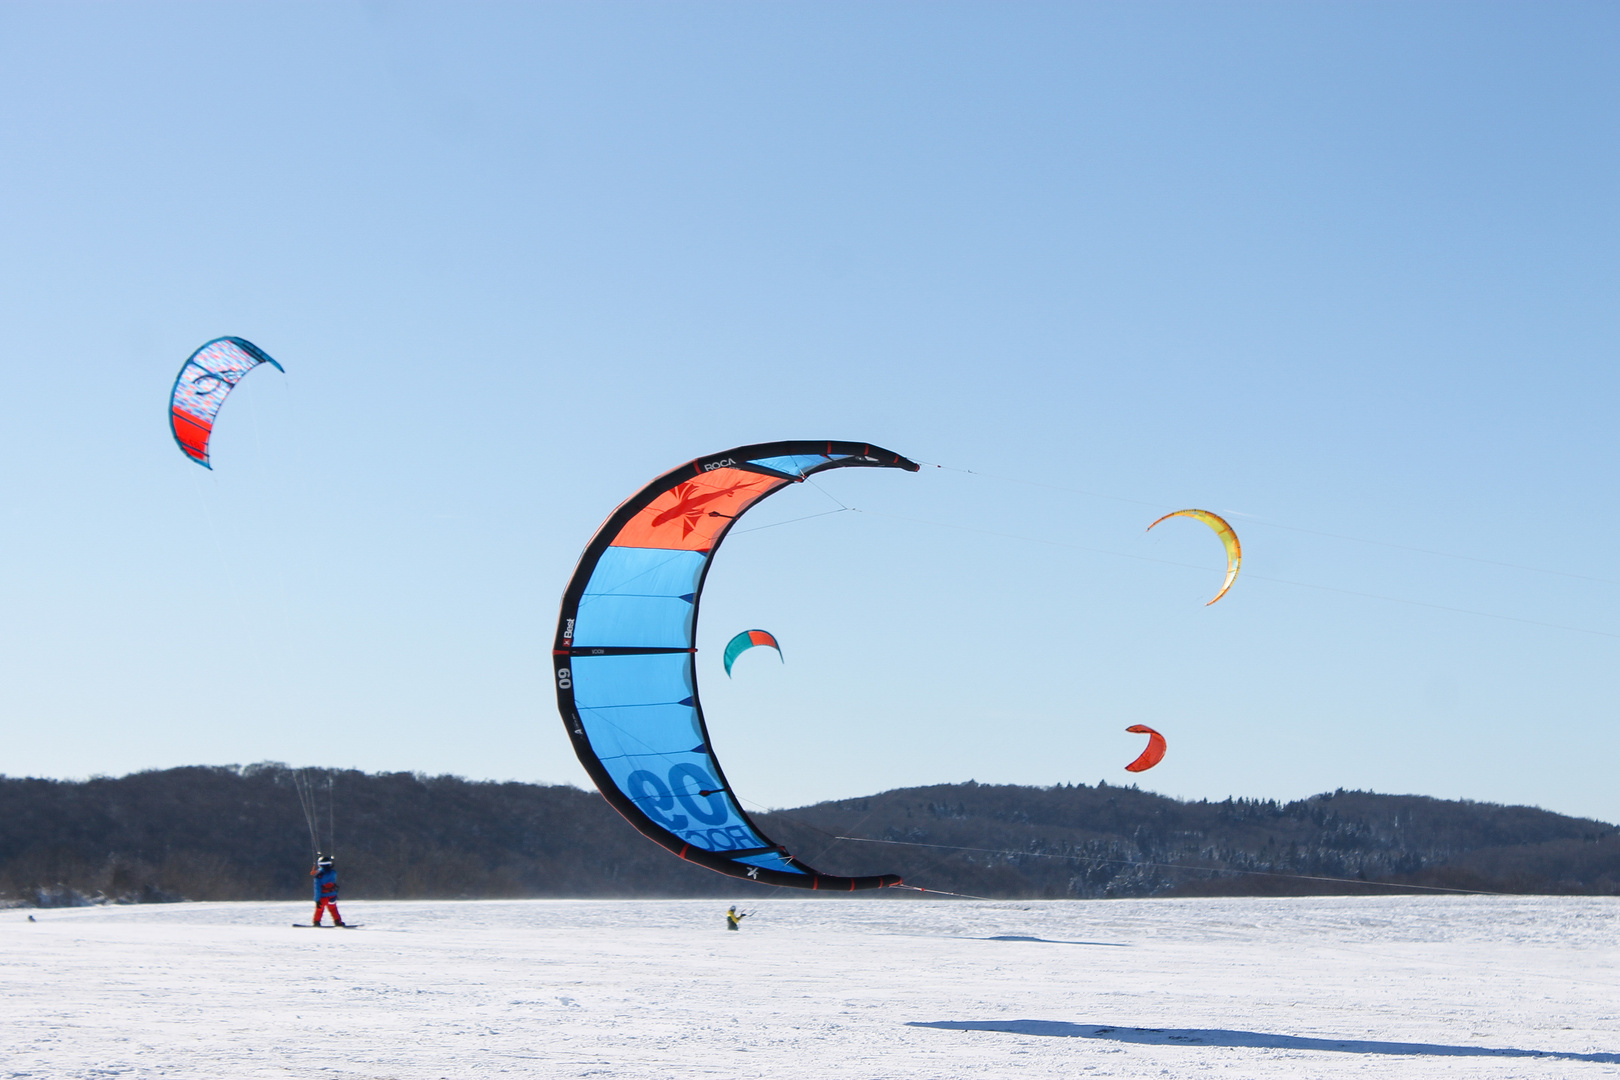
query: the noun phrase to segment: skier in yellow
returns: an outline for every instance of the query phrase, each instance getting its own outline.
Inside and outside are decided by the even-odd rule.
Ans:
[[[748,913],[738,913],[735,906],[731,906],[726,913],[727,931],[738,931],[741,918],[746,918]]]

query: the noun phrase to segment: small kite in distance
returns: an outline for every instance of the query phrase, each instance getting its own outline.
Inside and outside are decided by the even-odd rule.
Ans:
[[[213,424],[226,398],[245,375],[261,364],[267,363],[284,372],[280,364],[250,342],[238,337],[222,337],[205,343],[188,358],[177,376],[171,395],[171,431],[176,442],[188,458],[210,470],[209,447]]]
[[[724,667],[729,678],[733,664],[742,653],[756,646],[769,646],[778,652],[779,659],[783,659],[779,645],[773,635],[763,630],[755,629],[742,632],[733,637],[724,650]]]
[[[1207,602],[1206,606],[1212,605],[1224,596],[1236,579],[1241,563],[1242,555],[1240,542],[1232,528],[1222,517],[1209,511],[1197,509],[1183,509],[1164,515],[1148,526],[1148,531],[1158,524],[1172,517],[1184,516],[1196,519],[1208,525],[1222,541],[1227,554],[1227,571],[1224,583],[1214,598]]]
[[[1150,736],[1148,745],[1137,759],[1125,767],[1126,771],[1141,772],[1151,768],[1159,763],[1165,756],[1168,744],[1162,735],[1147,725],[1136,724],[1125,729],[1131,733],[1146,734]]]

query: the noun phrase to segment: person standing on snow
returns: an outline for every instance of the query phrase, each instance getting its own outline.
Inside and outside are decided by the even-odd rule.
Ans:
[[[736,907],[734,906],[728,908],[726,916],[728,931],[739,931],[740,920],[747,917],[747,913],[738,913]]]
[[[330,910],[334,926],[341,927],[345,925],[337,909],[338,889],[334,857],[317,854],[317,861],[310,873],[314,881],[314,898],[317,907],[312,921],[313,926],[320,926],[324,910]]]

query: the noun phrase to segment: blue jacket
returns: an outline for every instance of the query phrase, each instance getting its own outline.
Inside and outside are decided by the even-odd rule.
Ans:
[[[314,901],[329,900],[334,901],[338,899],[338,886],[335,868],[329,866],[317,869],[313,874],[314,880]]]

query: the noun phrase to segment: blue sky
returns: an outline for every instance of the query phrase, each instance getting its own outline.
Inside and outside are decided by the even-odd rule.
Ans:
[[[676,464],[747,441],[825,437],[870,441],[935,465],[918,475],[850,470],[759,507],[758,525],[846,510],[732,537],[711,574],[700,629],[704,700],[717,749],[740,796],[773,807],[933,781],[1129,783],[1184,797],[1295,797],[1340,786],[1512,802],[1620,820],[1614,476],[1620,15],[1611,4],[1352,5],[4,5],[0,18],[0,497],[6,555],[0,570],[0,772],[73,777],[183,764],[273,761],[585,784],[554,710],[546,658],[561,590],[595,525],[635,487]],[[192,349],[221,333],[247,336],[287,366],[248,378],[223,411],[209,475],[170,442],[163,409],[174,374]],[[1185,505],[1226,512],[1246,544],[1245,576],[1219,605],[1220,547],[1198,524],[1145,525]],[[760,625],[779,635],[788,663],[746,656],[728,682],[718,652],[733,632]],[[1171,754],[1141,779],[1121,770],[1142,746],[1132,722],[1164,731]]]

